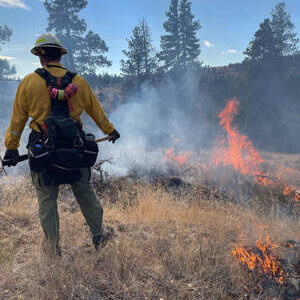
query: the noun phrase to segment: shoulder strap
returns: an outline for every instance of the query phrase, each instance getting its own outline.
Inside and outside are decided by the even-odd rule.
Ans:
[[[35,70],[36,75],[37,74],[45,80],[46,82],[47,87],[52,86],[57,83],[56,82],[57,80],[55,76],[51,75],[46,69],[42,68],[39,68]]]
[[[48,75],[49,73],[46,69],[42,68],[39,68],[35,70],[35,73],[42,77],[43,79],[47,80]]]
[[[51,74],[50,72],[43,68],[39,68],[35,70],[35,74],[36,73],[43,78],[46,82],[47,87],[51,86],[52,87],[60,88],[65,89],[72,81],[77,74],[78,73],[71,72],[64,68],[63,69],[67,70],[66,74],[65,75],[61,77],[57,77]]]
[[[69,80],[69,83],[71,83],[73,79],[74,79],[77,74],[77,73],[69,71],[68,69],[66,73],[64,76],[65,77]]]

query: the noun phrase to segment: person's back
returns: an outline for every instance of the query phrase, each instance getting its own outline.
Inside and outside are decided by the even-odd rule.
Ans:
[[[19,145],[19,138],[29,117],[32,119],[29,125],[32,130],[40,131],[38,124],[42,127],[44,121],[51,111],[51,103],[49,100],[49,93],[44,79],[36,73],[31,73],[25,77],[19,86],[15,100],[14,110],[13,114],[17,115],[14,123],[14,115],[13,115],[9,130],[7,131],[6,138],[6,149],[16,149]],[[77,73],[72,82],[78,87],[78,91],[71,99],[73,110],[69,113],[74,119],[81,122],[80,116],[84,110],[87,112],[102,131],[106,134],[110,134],[114,130],[103,110],[98,100],[85,80]],[[61,77],[66,74],[66,69],[62,69],[63,66],[57,62],[49,62],[49,69],[45,64],[43,67],[56,77]]]
[[[80,156],[84,157],[85,135],[81,130],[82,125],[80,117],[83,111],[87,112],[103,132],[109,135],[110,141],[115,142],[120,136],[109,121],[96,97],[87,83],[80,75],[69,72],[60,63],[62,55],[67,54],[67,50],[61,46],[56,37],[50,34],[44,34],[37,39],[35,47],[30,51],[35,55],[39,56],[43,69],[39,69],[35,72],[26,76],[19,86],[15,97],[11,121],[6,133],[5,142],[7,150],[3,161],[14,166],[19,156],[18,149],[23,129],[29,117],[32,119],[29,125],[32,130],[28,142],[29,156],[33,162],[36,158],[37,164],[30,163],[32,180],[38,196],[40,221],[44,231],[46,239],[54,252],[59,254],[59,220],[57,210],[57,199],[60,183],[70,183],[83,214],[92,232],[94,245],[97,249],[104,237],[102,230],[102,220],[103,210],[93,190],[90,180],[91,173],[90,165],[86,166]],[[64,131],[64,135],[59,133],[58,130],[70,130],[79,141],[68,143],[69,136]],[[37,146],[45,152],[35,156],[33,146]],[[74,155],[80,158],[70,168],[68,164]],[[38,157],[43,158],[43,164],[39,163]],[[49,85],[49,77],[51,81],[53,86]],[[50,124],[53,128],[46,128]],[[60,165],[56,160],[60,159]],[[60,115],[61,110],[64,114]]]

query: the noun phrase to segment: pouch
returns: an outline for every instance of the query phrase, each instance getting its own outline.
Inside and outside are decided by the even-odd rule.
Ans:
[[[94,165],[96,162],[98,156],[99,148],[96,142],[95,141],[95,136],[92,134],[85,134],[83,140],[84,144],[83,151],[83,162],[82,167],[86,167],[88,168],[94,166]]]
[[[39,172],[47,168],[50,162],[51,158],[53,154],[53,149],[51,148],[45,147],[44,143],[43,142],[43,136],[42,134],[35,131],[32,131],[29,136],[29,141],[27,146],[28,150],[29,160],[30,169],[35,172]]]
[[[83,163],[83,160],[82,149],[78,149],[74,148],[75,149],[56,149],[51,161],[51,164],[56,165],[60,167],[68,169],[72,169],[81,168]]]

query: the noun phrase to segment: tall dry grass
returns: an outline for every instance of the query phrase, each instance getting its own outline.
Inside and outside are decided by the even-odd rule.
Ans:
[[[88,229],[69,189],[65,187],[61,189],[59,208],[63,257],[59,259],[50,259],[42,250],[42,236],[37,214],[37,201],[29,179],[21,177],[1,185],[0,238],[0,299],[157,299],[258,299],[255,293],[255,284],[230,252],[238,242],[254,246],[256,238],[268,236],[280,246],[288,239],[300,240],[300,225],[298,219],[284,217],[264,211],[223,200],[221,194],[217,197],[215,192],[205,193],[199,187],[171,191],[162,186],[131,182],[125,179],[112,181],[106,191],[99,190],[100,199],[104,206],[104,225],[113,227],[116,235],[110,243],[98,252],[94,251]],[[264,293],[259,299],[275,299]]]

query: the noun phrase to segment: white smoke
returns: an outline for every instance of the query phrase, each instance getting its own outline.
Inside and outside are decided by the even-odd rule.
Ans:
[[[5,151],[4,139],[6,130],[8,128],[12,112],[13,104],[14,99],[19,82],[11,81],[0,81],[0,154],[3,158]],[[10,175],[20,174],[24,174],[29,171],[28,164],[25,163],[21,163],[15,167],[8,169]],[[28,125],[24,130],[21,141],[21,145],[19,149],[20,154],[24,154],[27,152],[26,148],[29,131]]]
[[[104,168],[109,174],[120,175],[126,175],[133,171],[143,174],[152,173],[166,173],[169,167],[165,155],[166,149],[175,147],[175,151],[186,150],[198,151],[204,146],[208,146],[208,138],[212,132],[207,119],[210,103],[209,98],[199,90],[199,74],[189,72],[179,80],[165,77],[160,83],[144,83],[139,91],[134,94],[125,104],[119,106],[115,112],[108,117],[121,134],[121,138],[113,145],[107,142],[100,144],[99,160],[110,160],[113,164],[105,163]],[[0,85],[1,94],[0,98],[1,136],[5,137],[4,132],[9,124],[12,109],[12,105],[18,83],[12,82],[6,82]],[[26,147],[29,131],[28,124],[22,136],[20,154],[26,151]],[[101,131],[89,122],[86,125],[87,131],[91,131],[97,136],[101,136]],[[13,168],[14,172],[28,172],[27,163],[20,163],[17,168]]]
[[[180,81],[168,78],[166,78],[160,83],[155,86],[151,84],[147,83],[142,86],[141,90],[131,97],[127,103],[118,107],[117,111],[110,116],[110,119],[121,135],[121,139],[114,146],[106,144],[101,146],[102,151],[101,155],[105,158],[114,157],[114,166],[108,166],[110,172],[119,172],[124,175],[133,170],[138,171],[142,174],[150,172],[156,172],[163,173],[167,172],[168,166],[168,162],[165,157],[165,153],[168,148],[175,147],[177,151],[182,150],[190,150],[197,151],[207,145],[207,136],[212,130],[208,130],[209,124],[206,113],[210,108],[208,98],[200,91],[197,84],[199,79],[191,72],[183,77]]]

